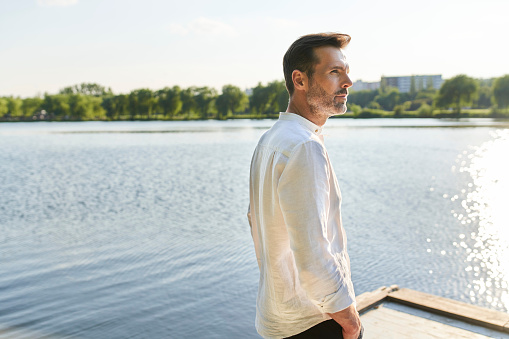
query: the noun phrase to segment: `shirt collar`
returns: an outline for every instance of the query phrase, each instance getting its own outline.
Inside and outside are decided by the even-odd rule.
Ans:
[[[313,132],[314,134],[319,135],[322,133],[323,127],[321,127],[315,124],[309,120],[299,115],[294,113],[284,112],[280,112],[279,119],[280,120],[295,121],[297,122],[307,129]]]

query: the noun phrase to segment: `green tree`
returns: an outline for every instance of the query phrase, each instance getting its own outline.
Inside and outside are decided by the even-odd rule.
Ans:
[[[44,97],[43,102],[41,105],[41,109],[44,109],[50,116],[54,116],[59,119],[68,119],[71,115],[69,103],[69,96],[67,95],[59,94],[55,95],[51,95],[45,94]]]
[[[286,88],[284,81],[283,82],[284,86],[283,86],[282,90],[279,91],[276,98],[278,107],[277,111],[280,112],[285,112],[288,107],[289,101],[289,94]]]
[[[106,118],[105,112],[106,114],[106,112],[102,105],[102,101],[103,101],[102,97],[88,96],[87,96],[91,109],[91,111],[89,111],[89,115],[87,117],[88,120],[98,120],[98,119],[102,120]]]
[[[420,117],[427,118],[431,118],[433,115],[433,107],[425,103],[423,104],[422,104],[418,110],[418,116]]]
[[[432,104],[433,100],[436,98],[437,94],[438,91],[435,89],[431,87],[432,88],[427,88],[424,90],[418,92],[415,99],[417,100],[421,99],[425,99],[425,100],[428,104]]]
[[[222,94],[218,96],[215,103],[217,110],[217,119],[221,120],[226,118],[229,114],[233,114],[238,111],[242,111],[245,110],[249,102],[248,97],[240,88],[233,85],[226,85],[222,87]]]
[[[211,107],[212,102],[216,99],[217,95],[217,91],[213,88],[205,87],[195,88],[195,92],[194,99],[196,104],[196,108],[198,112],[201,119],[205,120],[208,118],[208,114]]]
[[[130,120],[134,120],[136,116],[139,112],[138,111],[139,107],[138,100],[138,96],[136,91],[131,91],[129,95],[128,96],[128,108],[130,116]]]
[[[6,98],[1,98],[0,96],[0,117],[1,117],[5,116],[8,112],[8,102]]]
[[[347,107],[348,107],[349,111],[351,111],[355,117],[356,116],[359,115],[362,111],[362,107],[358,105],[349,103]]]
[[[120,94],[113,97],[115,111],[115,115],[116,119],[121,119],[123,115],[124,116],[129,114],[129,95],[121,94]]]
[[[367,108],[371,109],[378,110],[382,109],[381,105],[376,101],[371,101],[373,102],[370,102]]]
[[[270,96],[270,92],[269,88],[264,86],[259,82],[258,85],[254,88],[251,96],[249,105],[252,112],[259,115],[265,114],[268,110],[271,99]]]
[[[171,119],[181,111],[182,107],[181,90],[179,86],[175,86],[171,88],[165,87],[164,89],[157,91],[158,101],[159,108],[163,111],[163,115]]]
[[[103,96],[102,106],[106,112],[106,116],[109,120],[113,120],[117,116],[116,107],[114,96],[109,95],[104,97]]]
[[[288,105],[289,95],[286,89],[285,81],[276,81],[270,82],[267,86],[267,93],[269,98],[268,107],[270,113],[273,113],[285,111]]]
[[[103,99],[104,98],[100,97],[78,94],[68,95],[68,102],[71,118],[79,120],[101,120],[105,118],[107,112],[104,107]]]
[[[478,83],[474,79],[464,75],[459,75],[445,81],[440,88],[436,104],[439,107],[449,107],[454,106],[455,108],[456,116],[459,117],[461,113],[461,107],[467,105],[471,104],[478,89]]]
[[[29,117],[33,116],[36,112],[40,111],[42,102],[44,100],[38,97],[33,97],[35,98],[27,98],[23,99],[22,108],[24,117]]]
[[[509,75],[505,75],[505,76],[498,78],[494,81],[493,88],[493,95],[494,101],[499,109],[509,108]]]
[[[145,115],[147,119],[150,119],[152,114],[155,103],[156,103],[154,94],[152,90],[148,89],[139,89],[134,91],[137,97],[137,102],[138,114]]]
[[[408,110],[411,107],[412,103],[411,101],[406,101],[406,102],[394,106],[394,118],[401,118],[403,113]]]
[[[492,105],[492,100],[493,94],[492,87],[490,86],[486,86],[482,84],[480,84],[477,98],[475,99],[473,103],[473,107],[478,108],[490,108]]]
[[[86,120],[88,116],[92,116],[92,108],[90,103],[87,97],[81,94],[73,94],[68,96],[69,107],[71,114],[72,118],[80,120]]]
[[[394,108],[399,102],[400,96],[399,91],[397,88],[389,87],[384,90],[385,91],[380,91],[380,93],[376,96],[374,100],[385,110],[388,111],[392,111]]]
[[[367,90],[359,91],[351,90],[348,96],[348,103],[353,104],[351,103],[358,105],[362,107],[368,107],[369,103],[373,101],[374,101],[376,96],[380,93],[378,90]]]
[[[403,105],[396,105],[394,108],[394,118],[401,118],[402,115],[404,111]]]
[[[182,103],[182,112],[183,114],[187,114],[187,118],[189,118],[192,112],[193,113],[196,109],[196,104],[195,97],[196,87],[189,87],[189,88],[182,90],[180,94],[181,99]]]
[[[22,105],[22,99],[13,97],[9,97],[8,99],[7,97],[7,102],[8,114],[12,117],[19,117],[23,116]]]
[[[72,86],[66,87],[60,90],[59,94],[71,95],[74,94],[80,94],[92,96],[104,96],[112,93],[110,88],[106,89],[106,88],[98,84],[94,83],[82,83]]]

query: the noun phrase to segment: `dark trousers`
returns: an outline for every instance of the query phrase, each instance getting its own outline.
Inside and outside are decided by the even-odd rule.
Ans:
[[[343,339],[342,332],[342,328],[335,320],[329,319],[318,324],[305,331],[293,336],[286,338],[287,339]],[[362,327],[358,339],[362,339],[363,333],[363,329]]]

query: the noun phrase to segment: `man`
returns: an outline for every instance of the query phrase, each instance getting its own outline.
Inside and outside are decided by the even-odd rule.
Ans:
[[[348,76],[349,68],[342,50],[351,40],[347,34],[327,33],[302,36],[293,43],[284,56],[283,63],[286,86],[290,96],[288,108],[270,130],[262,136],[255,150],[251,164],[250,183],[250,205],[248,216],[260,272],[260,277],[257,301],[256,326],[258,333],[266,338],[337,338],[354,339],[362,336],[359,316],[356,310],[354,289],[351,281],[350,264],[346,248],[346,238],[342,225],[340,210],[341,194],[323,142],[322,127],[330,116],[345,113],[348,90],[352,83]]]

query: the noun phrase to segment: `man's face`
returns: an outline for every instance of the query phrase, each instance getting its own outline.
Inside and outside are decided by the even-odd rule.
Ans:
[[[315,49],[314,52],[319,61],[315,66],[313,74],[309,81],[307,96],[307,101],[312,114],[322,116],[329,117],[333,115],[344,114],[347,109],[346,103],[347,101],[348,87],[352,87],[352,83],[348,75],[349,71],[349,67],[345,57],[341,49],[330,46],[324,46]]]

